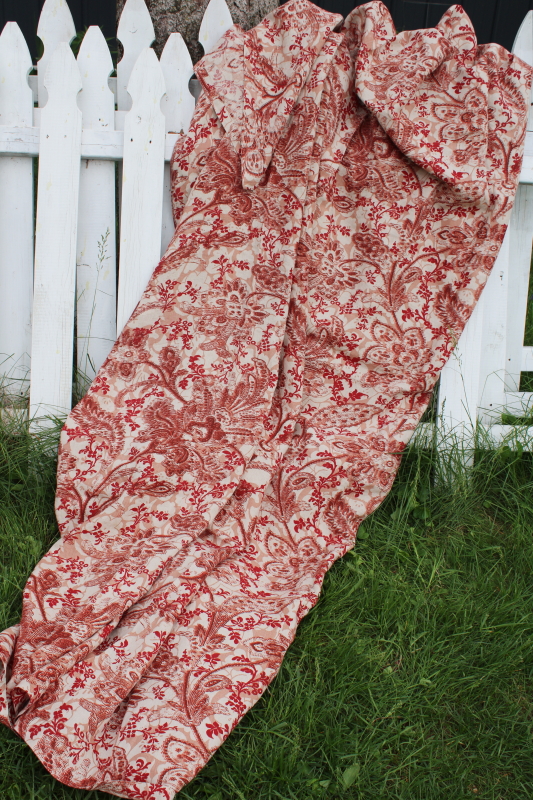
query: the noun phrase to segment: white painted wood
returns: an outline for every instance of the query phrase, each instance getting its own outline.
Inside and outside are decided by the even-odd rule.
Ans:
[[[69,45],[62,41],[51,57],[45,79],[49,99],[42,111],[41,120],[35,251],[35,266],[31,363],[30,416],[37,427],[36,418],[65,414],[71,405],[77,221],[79,186],[82,115],[75,101],[82,85],[78,67]]]
[[[82,157],[119,161],[123,159],[123,130],[112,131],[106,130],[87,129],[82,131]],[[16,126],[0,126],[0,154],[38,156],[40,131],[39,127],[23,128]],[[178,138],[178,134],[165,134],[165,160],[169,161],[171,157],[175,143]],[[115,120],[120,112],[115,112]]]
[[[484,307],[483,324],[481,335],[482,345],[480,356],[480,385],[477,418],[486,425],[500,420],[505,401],[505,372],[506,344],[509,308],[508,303],[508,293],[511,252],[511,228],[509,227],[504,238],[500,251],[482,294],[481,301]]]
[[[30,75],[28,80],[33,93],[33,99],[35,103],[38,101],[38,80],[37,75]],[[190,81],[190,89],[193,96],[197,101],[201,91],[201,84],[194,76]],[[115,102],[117,102],[117,77],[110,77],[108,80],[108,84],[115,97]]]
[[[165,131],[177,134],[187,133],[194,112],[195,100],[189,89],[189,83],[193,73],[193,64],[188,50],[180,33],[173,33],[169,36],[162,53],[160,63],[165,82],[166,93],[162,100],[161,107],[165,117]],[[166,250],[174,232],[170,186],[170,164],[165,164],[162,223],[161,250],[161,256]]]
[[[532,254],[533,230],[533,186],[523,185],[518,188],[510,223],[510,233],[512,249],[512,256],[509,261],[509,274],[507,304],[506,348],[505,357],[505,372],[504,381],[506,391],[513,392],[518,390],[523,357],[524,335],[530,269]]]
[[[202,46],[205,54],[212,52],[220,39],[229,28],[233,27],[233,23],[230,12],[225,0],[210,0],[203,17],[200,28],[198,40]]]
[[[467,436],[474,429],[479,395],[480,371],[484,309],[482,299],[480,299],[465,327],[461,336],[441,374],[438,403],[438,419],[443,428],[443,435],[453,430],[460,436]]]
[[[117,37],[123,47],[123,57],[117,66],[117,105],[119,110],[128,110],[130,106],[130,99],[127,88],[133,68],[141,52],[152,44],[155,38],[153,24],[144,0],[127,0],[120,18],[117,31]]]
[[[115,110],[115,129],[118,131],[123,131],[124,129],[125,119],[127,112],[126,110]]]
[[[533,415],[533,393],[516,391],[517,392],[507,392],[505,396],[505,411],[519,417],[525,417]]]
[[[522,363],[521,370],[530,372],[533,371],[533,346],[525,346],[522,350]]]
[[[507,330],[506,365],[505,383],[507,389],[519,386],[520,371],[530,371],[533,367],[533,348],[523,346],[529,278],[531,264],[533,229],[533,186],[529,185],[519,186],[511,223],[512,253],[510,264],[508,299],[508,311],[509,325]],[[533,66],[533,11],[529,11],[522,23],[513,46],[513,52],[529,64]],[[520,177],[521,183],[533,184],[533,106],[530,105],[526,139],[526,151]],[[530,416],[533,410],[533,393],[518,392],[514,395],[508,391],[505,396],[507,410],[515,410],[520,415]],[[529,437],[528,449],[533,450],[533,427],[523,428],[520,433],[522,438]]]
[[[528,11],[518,31],[511,51],[528,64],[533,66],[533,11]],[[530,106],[530,110],[528,118],[528,131],[533,131],[533,107]]]
[[[116,119],[116,130],[123,130],[125,112],[131,108],[131,99],[127,89],[133,68],[140,54],[145,47],[149,47],[155,39],[155,34],[152,21],[144,0],[126,0],[117,29],[117,38],[123,46],[123,56],[117,66],[117,79],[116,102],[121,118]],[[119,216],[122,208],[122,198],[121,194],[123,179],[122,171],[123,165],[119,162],[118,169]]]
[[[1,155],[0,160],[0,392],[10,397],[10,403],[16,397],[25,398],[29,389],[31,311],[33,282],[33,159]],[[32,61],[26,42],[16,22],[7,22],[0,36],[0,125],[32,126],[33,96],[27,80]]]
[[[524,451],[533,452],[533,428],[526,426],[515,426],[496,424],[489,429],[490,439],[494,447],[496,447],[504,442],[512,449],[517,449],[517,444],[520,444]]]
[[[78,98],[78,105],[82,112],[82,124],[84,129],[95,129],[112,130],[114,126],[114,96],[108,85],[108,78],[113,69],[113,64],[107,43],[99,27],[91,26],[87,31],[80,47],[77,60],[82,82],[82,90]]]
[[[171,33],[162,52],[160,63],[165,82],[166,93],[161,103],[161,108],[165,116],[166,123],[165,127],[167,132],[182,134],[187,132],[194,112],[195,103],[194,98],[189,90],[189,83],[194,71],[189,51],[180,33]]]
[[[45,107],[47,100],[47,94],[44,82],[49,61],[60,42],[70,43],[77,34],[72,16],[66,0],[45,0],[38,23],[37,34],[43,43],[44,49],[43,55],[37,64],[38,107]]]
[[[511,51],[528,64],[533,64],[533,11],[528,11],[522,22],[520,27],[516,35]]]
[[[519,180],[520,184],[527,183],[533,183],[533,131],[527,131],[525,139],[524,152],[520,176]]]
[[[31,127],[27,128],[16,125],[12,126],[8,125],[0,125],[0,155],[24,155],[37,156],[40,131],[38,127]]]
[[[109,161],[82,159],[80,173],[79,216],[77,240],[77,287],[76,291],[77,337],[77,368],[91,381],[107,356],[116,338],[116,277],[115,164]],[[82,90],[77,102],[81,109],[83,129],[108,131],[114,128],[114,96],[108,85],[108,78],[113,69],[113,63],[106,40],[99,27],[91,26],[84,37],[77,59],[82,81]]]
[[[160,105],[161,99],[166,91],[161,67],[153,50],[146,48],[139,57],[134,68],[127,88],[132,100],[132,107],[125,118],[120,246],[119,287],[117,314],[117,333],[119,333],[135,308],[160,257],[165,135],[165,120]]]

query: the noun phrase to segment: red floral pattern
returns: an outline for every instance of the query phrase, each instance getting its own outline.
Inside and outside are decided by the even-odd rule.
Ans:
[[[26,584],[21,624],[2,633],[2,720],[20,733],[55,777],[67,784],[139,800],[168,800],[198,771],[274,677],[299,621],[316,602],[326,570],[354,544],[358,524],[380,504],[392,484],[402,452],[427,404],[432,387],[480,293],[504,235],[520,171],[531,76],[527,66],[497,45],[478,46],[470,23],[459,5],[451,8],[435,29],[395,34],[389,14],[379,1],[357,8],[345,22],[303,0],[290,0],[248,34],[234,27],[196,69],[204,89],[189,133],[179,140],[173,158],[173,194],[177,231],[134,313],[83,401],[69,415],[61,437],[57,498],[61,538],[38,565]]]

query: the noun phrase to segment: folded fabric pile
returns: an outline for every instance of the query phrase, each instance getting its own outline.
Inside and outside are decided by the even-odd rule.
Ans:
[[[170,800],[200,769],[274,677],[300,620],[317,601],[325,571],[354,544],[359,523],[379,505],[391,487],[402,452],[428,403],[433,386],[479,296],[503,239],[520,173],[531,80],[531,68],[497,45],[478,46],[471,24],[460,7],[452,7],[435,29],[395,33],[388,10],[378,1],[356,8],[346,21],[303,0],[290,0],[248,33],[234,26],[195,69],[203,89],[189,133],[178,140],[172,166],[176,234],[131,318],[83,401],[69,415],[61,436],[56,504],[61,535],[26,583],[22,622],[0,635],[2,720],[22,736],[53,775],[66,784],[134,799]]]

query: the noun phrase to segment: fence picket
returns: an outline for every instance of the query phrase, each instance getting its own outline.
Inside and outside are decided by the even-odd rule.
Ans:
[[[116,338],[116,245],[115,222],[115,164],[111,161],[84,158],[81,163],[79,198],[79,216],[77,241],[77,367],[83,374],[92,380],[108,354]],[[114,96],[108,85],[108,78],[114,67],[108,46],[100,28],[91,26],[85,35],[77,59],[83,87],[78,102],[82,112],[82,129],[114,130]]]
[[[511,256],[511,227],[507,231],[498,256],[483,292],[481,300],[484,311],[481,337],[482,341],[482,350],[480,356],[480,396],[477,417],[483,423],[489,425],[495,421],[500,422],[501,411],[505,404],[506,341],[509,309],[508,304],[508,294]]]
[[[144,0],[127,0],[120,18],[117,31],[117,37],[123,47],[123,56],[117,66],[117,107],[119,111],[129,110],[130,106],[130,99],[127,88],[135,64],[141,52],[152,44],[155,38],[155,33],[150,15]]]
[[[202,46],[205,54],[212,52],[219,40],[229,28],[233,27],[233,21],[228,7],[225,0],[210,0],[203,17],[200,28],[198,40]]]
[[[154,51],[147,47],[139,57],[132,72],[128,88],[132,101],[132,107],[125,117],[120,245],[119,281],[117,317],[117,334],[121,331],[136,306],[152,272],[160,259],[163,192],[165,129],[165,119],[160,107],[161,99],[165,92],[164,78],[160,64]]]
[[[509,273],[507,307],[505,378],[506,392],[517,392],[519,387],[524,345],[524,325],[527,309],[529,277],[532,254],[533,185],[521,185],[518,189],[509,228],[513,250],[513,254],[509,264]]]
[[[47,94],[44,82],[49,62],[58,45],[62,42],[70,43],[76,35],[76,31],[72,15],[68,6],[66,0],[45,0],[40,16],[37,30],[37,34],[43,43],[44,48],[43,57],[37,62],[38,84],[38,104],[40,108],[45,107],[47,100]]]
[[[452,354],[441,372],[438,402],[438,419],[444,436],[453,430],[460,439],[469,440],[475,427],[477,406],[479,401],[479,388],[481,380],[480,367],[484,313],[484,303],[480,300],[474,309]]]
[[[193,66],[189,51],[180,33],[173,33],[169,36],[162,53],[160,63],[165,82],[166,92],[161,104],[162,110],[165,116],[165,131],[172,133],[187,133],[195,106],[195,100],[189,89],[189,82],[193,74]],[[163,200],[161,255],[165,252],[174,232],[170,187],[170,164],[166,162],[165,166]]]
[[[530,10],[526,15],[518,31],[513,45],[512,52],[518,56],[528,64],[533,65],[533,10]],[[528,121],[528,131],[533,130],[533,106],[530,106]]]
[[[181,34],[172,32],[166,43],[162,53],[160,62],[165,82],[166,94],[162,101],[161,106],[166,122],[166,132],[179,133],[187,133],[194,110],[195,104],[194,98],[189,90],[189,83],[194,71],[193,64],[189,52]]]
[[[61,415],[69,410],[71,403],[74,317],[76,246],[82,119],[76,100],[82,85],[78,66],[69,45],[62,41],[51,57],[44,83],[48,93],[48,101],[41,114],[35,253],[34,293],[31,360],[32,372],[30,395],[30,415],[32,419],[49,415]]]
[[[0,156],[0,370],[3,392],[12,404],[16,397],[25,397],[29,388],[29,379],[31,332],[31,311],[33,280],[33,160],[26,157]],[[28,74],[32,67],[32,60],[25,40],[16,22],[7,22],[0,36],[0,125],[32,126],[33,108],[33,95],[28,83]]]
[[[481,399],[478,409],[477,418],[486,423],[500,423],[503,408],[521,417],[531,412],[532,392],[519,392],[521,370],[527,369],[527,350],[524,346],[524,331],[528,297],[529,276],[532,251],[533,185],[519,185],[508,230],[498,258],[483,293],[484,317],[480,374],[485,383],[481,387]]]

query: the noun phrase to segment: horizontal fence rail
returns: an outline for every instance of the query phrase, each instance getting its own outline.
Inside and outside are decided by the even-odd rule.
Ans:
[[[77,33],[66,0],[45,0],[37,30],[45,50],[34,68],[25,40],[15,22],[7,23],[0,36],[0,399],[4,409],[21,408],[38,427],[66,414],[72,403],[74,344],[78,372],[92,380],[135,306],[173,232],[169,162],[177,137],[188,130],[199,90],[189,52],[179,32],[169,36],[159,61],[151,48],[155,31],[144,0],[127,0],[116,33],[124,51],[115,71],[108,45],[98,26],[87,29],[76,60],[69,45]],[[441,376],[435,423],[421,424],[419,432],[423,439],[454,430],[468,443],[478,420],[489,427],[494,445],[514,430],[527,448],[533,427],[525,424],[514,429],[502,423],[502,409],[525,418],[532,415],[533,393],[520,391],[520,374],[533,371],[533,346],[523,346],[533,235],[533,116],[530,112],[519,190],[508,231],[485,290]],[[210,0],[198,36],[205,52],[210,52],[233,22],[225,0]],[[533,12],[526,14],[512,51],[533,65]]]

